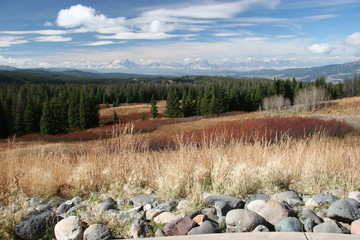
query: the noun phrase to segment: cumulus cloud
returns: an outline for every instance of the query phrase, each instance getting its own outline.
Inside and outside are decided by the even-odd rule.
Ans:
[[[328,44],[312,44],[314,45],[307,46],[307,50],[312,53],[327,54],[329,54],[332,50],[331,46]]]
[[[345,40],[346,44],[351,45],[349,46],[360,47],[360,32],[356,32],[348,36]]]
[[[35,41],[40,42],[65,42],[70,41],[73,39],[69,37],[57,36],[41,36],[43,37],[39,37],[35,38]]]
[[[0,36],[0,47],[8,47],[12,45],[28,43],[28,41],[23,39],[22,37],[12,36]]]
[[[56,24],[60,27],[69,28],[83,27],[89,30],[104,33],[113,33],[126,30],[128,29],[125,26],[125,17],[112,18],[108,18],[105,14],[97,14],[95,9],[90,7],[85,6],[78,4],[79,5],[72,6],[68,9],[64,9],[60,10],[57,16]]]

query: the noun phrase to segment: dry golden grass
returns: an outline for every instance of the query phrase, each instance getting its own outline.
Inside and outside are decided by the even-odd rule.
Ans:
[[[145,146],[136,145],[139,135],[121,134],[111,139],[76,143],[34,144],[9,143],[1,145],[2,153],[0,157],[1,169],[1,202],[6,205],[9,194],[25,193],[29,196],[59,196],[70,197],[76,195],[87,195],[92,191],[111,192],[117,196],[129,196],[141,193],[155,193],[165,199],[186,197],[197,202],[203,192],[215,192],[241,196],[253,192],[273,193],[282,189],[294,189],[304,193],[331,191],[341,195],[353,190],[360,190],[360,167],[358,163],[360,155],[360,139],[355,137],[346,139],[333,139],[317,136],[309,139],[299,140],[286,139],[278,144],[268,144],[261,142],[249,143],[237,141],[224,145],[216,141],[200,148],[187,144],[180,144],[179,150],[148,151]]]
[[[116,112],[118,116],[127,119],[132,119],[131,116],[136,116],[141,118],[142,115],[146,116],[149,115],[150,109],[150,104],[148,103],[143,103],[141,104],[127,104],[129,105],[124,104],[120,106],[100,109],[99,114],[100,114],[100,118],[111,119],[111,117],[114,111]],[[161,114],[164,114],[166,109],[166,101],[161,100],[163,101],[157,101],[158,112]]]

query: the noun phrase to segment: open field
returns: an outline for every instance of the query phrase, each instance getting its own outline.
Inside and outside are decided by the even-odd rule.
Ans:
[[[127,197],[143,193],[154,193],[164,200],[169,199],[187,198],[193,206],[201,204],[203,192],[222,193],[242,197],[249,193],[258,192],[270,194],[289,188],[304,193],[330,192],[343,197],[350,191],[359,191],[360,181],[360,141],[358,124],[352,124],[349,120],[359,116],[357,110],[360,103],[360,98],[340,100],[330,107],[312,112],[303,112],[296,114],[269,112],[244,113],[236,112],[215,116],[178,119],[149,119],[111,125],[64,135],[49,137],[37,136],[9,139],[0,143],[0,201],[2,206],[8,206],[33,196],[49,198],[57,196],[68,198],[75,196],[88,196],[93,192],[98,192],[115,197]],[[126,107],[128,120],[148,107],[135,105]],[[101,113],[106,117],[113,113],[110,107]],[[3,216],[3,220],[14,219],[11,213]],[[122,112],[124,107],[120,107],[116,111]],[[89,139],[81,142],[77,139]]]
[[[115,191],[122,196],[142,192],[155,192],[166,198],[172,196],[182,197],[190,195],[194,197],[205,191],[243,195],[253,191],[272,192],[279,188],[292,188],[303,192],[326,191],[334,190],[344,192],[351,189],[358,188],[360,179],[356,172],[360,170],[358,165],[360,140],[356,134],[357,130],[344,123],[333,121],[324,121],[308,117],[320,114],[337,112],[344,118],[353,116],[360,104],[360,98],[343,99],[328,109],[323,109],[313,113],[301,113],[306,119],[287,115],[256,113],[233,113],[217,117],[199,117],[180,119],[161,119],[136,121],[131,124],[120,124],[102,127],[77,133],[106,130],[108,137],[101,140],[64,142],[67,136],[55,136],[56,143],[15,140],[0,144],[1,182],[1,200],[6,202],[9,193],[23,192],[30,196],[85,195],[92,191]],[[119,107],[119,113],[127,111],[127,115],[136,114],[147,109],[142,105]],[[103,110],[102,115],[107,116],[113,112],[112,108]]]

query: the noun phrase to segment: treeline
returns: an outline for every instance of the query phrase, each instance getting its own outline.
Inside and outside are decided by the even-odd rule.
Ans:
[[[114,84],[51,84],[47,83],[37,84],[0,83],[0,137],[3,138],[13,134],[26,134],[31,133],[56,134],[94,127],[99,125],[98,105],[102,103],[111,106],[117,106],[123,103],[150,102],[152,97],[156,100],[167,100],[167,117],[185,117],[199,115],[217,114],[228,111],[254,111],[262,107],[265,98],[272,96],[281,96],[293,105],[302,90],[311,88],[324,89],[329,99],[360,95],[360,79],[357,75],[352,79],[336,84],[326,83],[325,78],[320,78],[310,83],[288,79],[284,80],[278,79],[271,80],[255,79],[241,79],[195,76],[163,81],[158,80],[143,82],[122,82]]]

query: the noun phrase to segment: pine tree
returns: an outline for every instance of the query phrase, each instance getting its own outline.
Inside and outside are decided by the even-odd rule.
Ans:
[[[80,107],[79,105],[80,99],[79,92],[76,90],[72,90],[70,93],[69,99],[68,110],[68,124],[70,129],[80,129],[80,116],[79,111]]]
[[[83,129],[88,129],[89,127],[88,121],[89,117],[88,101],[87,100],[84,92],[82,90],[80,94],[79,112],[79,118],[80,128]]]
[[[45,101],[43,105],[42,113],[40,123],[40,132],[43,134],[53,134],[54,128],[54,122],[53,115],[52,115],[50,103],[47,101]]]
[[[179,95],[178,94],[175,88],[171,88],[168,92],[166,106],[166,111],[167,117],[172,118],[176,118],[181,116],[180,105],[179,101],[180,101]]]
[[[151,105],[150,112],[150,117],[155,119],[156,117],[157,119],[158,113],[157,103],[156,100],[154,99],[154,95],[152,95],[150,105]]]
[[[39,129],[38,124],[39,126],[39,122],[37,122],[36,110],[35,103],[32,98],[30,91],[29,91],[27,95],[27,99],[24,114],[24,121],[25,129],[26,133],[30,133],[35,132]]]

